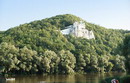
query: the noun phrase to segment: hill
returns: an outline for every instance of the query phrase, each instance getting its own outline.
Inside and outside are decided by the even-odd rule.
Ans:
[[[48,49],[51,50],[55,51],[64,49],[67,50],[74,50],[75,48],[74,42],[70,41],[71,39],[75,40],[80,41],[80,39],[84,40],[87,42],[93,41],[94,44],[98,44],[100,46],[94,46],[95,50],[97,50],[96,53],[101,54],[103,54],[107,52],[107,54],[110,53],[114,54],[113,53],[112,51],[116,48],[117,48],[118,44],[122,43],[122,38],[123,40],[125,31],[121,30],[107,29],[103,27],[93,24],[86,22],[85,22],[87,30],[93,30],[96,37],[95,38],[97,39],[93,40],[86,40],[81,38],[71,38],[69,39],[70,36],[67,36],[67,37],[61,34],[58,30],[62,30],[63,29],[67,26],[71,25],[75,22],[77,21],[81,21],[82,19],[73,15],[68,14],[64,15],[58,15],[54,17],[48,18],[42,20],[34,21],[29,23],[23,24],[19,26],[15,27],[4,32],[4,34],[1,39],[1,42],[9,42],[17,47],[23,48],[22,47],[26,46],[31,49],[38,51],[39,51],[40,48],[44,51]],[[105,52],[100,51],[105,48],[107,51]],[[88,44],[90,44],[89,42]],[[58,45],[55,45],[56,44]]]
[[[84,72],[98,72],[119,71],[126,71],[124,63],[125,63],[125,57],[119,55],[123,54],[122,53],[121,49],[123,41],[124,37],[125,39],[125,34],[129,31],[110,29],[108,29],[104,27],[94,24],[92,24],[76,16],[69,14],[67,14],[63,15],[58,15],[53,17],[35,21],[29,22],[31,23],[22,24],[3,32],[0,32],[0,41],[1,45],[0,46],[1,59],[0,63],[4,63],[0,65],[1,69],[1,72],[13,72],[17,73],[21,72],[30,73],[63,73]],[[71,25],[75,22],[79,22],[80,21],[84,21],[85,23],[86,29],[91,30],[93,30],[95,37],[95,39],[87,40],[89,39],[73,37],[72,35],[64,35],[59,31],[62,30],[67,26]],[[15,57],[16,61],[12,61]]]

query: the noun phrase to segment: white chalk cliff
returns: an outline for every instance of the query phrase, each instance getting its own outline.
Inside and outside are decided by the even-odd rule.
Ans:
[[[94,34],[92,30],[90,31],[85,28],[85,23],[84,23],[82,21],[78,22],[72,23],[74,24],[66,27],[65,28],[67,29],[61,30],[61,33],[65,35],[69,35],[69,34],[73,35],[77,37],[80,37],[88,39],[95,39],[95,38]]]

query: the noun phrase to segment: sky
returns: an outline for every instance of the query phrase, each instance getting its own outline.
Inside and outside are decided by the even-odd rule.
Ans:
[[[21,24],[28,23],[35,20],[39,20],[62,14],[72,14],[77,16],[80,17],[88,22],[92,23],[108,28],[119,29],[130,30],[130,0],[0,0],[0,31],[4,31],[19,25]]]

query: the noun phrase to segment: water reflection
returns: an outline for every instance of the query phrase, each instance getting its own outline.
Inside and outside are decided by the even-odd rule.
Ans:
[[[15,81],[8,81],[5,83],[98,83],[99,81],[100,80],[108,77],[119,76],[123,76],[127,74],[123,73],[109,73],[101,74],[89,73],[91,74],[79,75],[81,74],[71,75],[43,75],[29,76],[15,76]]]

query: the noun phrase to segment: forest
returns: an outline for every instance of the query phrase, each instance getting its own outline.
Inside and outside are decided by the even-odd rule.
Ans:
[[[8,29],[10,30],[4,31],[0,31],[0,74],[70,74],[77,73],[98,72],[128,72],[130,69],[130,31],[124,30],[112,29],[108,29],[99,25],[94,24],[87,22],[79,17],[69,14],[66,14],[62,15],[58,15],[53,17],[47,18],[40,20],[33,21],[29,23],[22,24],[18,26]],[[75,37],[72,35],[64,35],[59,31],[65,28],[67,26],[71,25],[75,22],[79,22],[80,21],[84,21],[86,26],[86,29],[94,31],[95,39],[90,39],[90,40],[83,38],[79,37]]]

